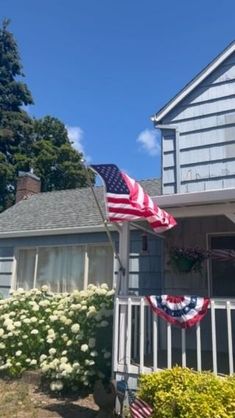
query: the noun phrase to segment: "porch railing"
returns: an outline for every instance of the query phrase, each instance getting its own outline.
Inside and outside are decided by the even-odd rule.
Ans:
[[[115,310],[113,352],[113,373],[124,373],[137,375],[143,372],[148,372],[171,367],[176,364],[191,367],[198,371],[205,370],[212,370],[215,374],[234,374],[235,319],[235,300],[225,300],[215,299],[211,300],[208,312],[205,318],[194,327],[186,330],[175,327],[160,318],[152,312],[144,297],[134,297],[117,297],[115,303]]]

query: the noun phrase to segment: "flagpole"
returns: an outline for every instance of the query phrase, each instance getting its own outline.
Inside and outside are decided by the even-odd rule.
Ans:
[[[125,268],[124,268],[121,260],[119,255],[116,251],[116,249],[111,236],[110,232],[108,228],[108,222],[106,218],[105,218],[101,208],[94,190],[92,182],[90,176],[89,171],[87,167],[84,158],[82,161],[85,169],[85,173],[89,187],[90,187],[94,198],[101,217],[107,234],[109,241],[115,256],[117,259],[119,263],[119,270],[122,274],[124,277],[125,273]],[[120,283],[118,283],[118,288],[120,287]]]

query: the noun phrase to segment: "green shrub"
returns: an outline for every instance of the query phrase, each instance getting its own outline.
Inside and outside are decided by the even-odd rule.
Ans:
[[[231,377],[218,377],[213,374],[208,372],[202,373],[193,371],[187,368],[176,367],[171,369],[144,375],[140,377],[139,395],[154,408],[153,418],[235,418],[235,376]]]
[[[52,391],[71,390],[75,391],[91,386],[97,378],[109,377],[111,370],[112,320],[113,306],[113,291],[108,289],[107,285],[103,284],[99,287],[90,285],[87,291],[75,291],[70,294],[54,294],[48,291],[47,286],[43,286],[41,290],[35,289],[26,292],[22,289],[18,289],[9,299],[0,300],[0,369],[2,373],[12,376],[19,376],[23,371],[33,369],[40,369],[50,384]]]

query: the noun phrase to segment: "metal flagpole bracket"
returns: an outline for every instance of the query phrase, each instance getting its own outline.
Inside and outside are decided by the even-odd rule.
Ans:
[[[145,226],[140,225],[136,222],[130,222],[130,225],[136,229],[137,229],[141,230],[158,238],[165,240],[166,238],[166,237],[160,234],[158,234],[153,231],[149,229],[144,227]]]

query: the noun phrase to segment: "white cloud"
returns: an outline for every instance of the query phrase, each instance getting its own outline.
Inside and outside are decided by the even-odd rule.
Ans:
[[[137,142],[140,143],[142,149],[148,153],[149,155],[154,156],[159,155],[161,150],[160,143],[159,132],[156,130],[144,129],[146,130],[141,131],[137,138]]]
[[[91,161],[91,157],[87,155],[86,155],[83,143],[84,135],[84,131],[78,126],[66,126],[68,133],[69,140],[71,141],[73,147],[78,151],[83,154],[84,157],[87,162]]]
[[[84,148],[82,142],[84,134],[84,131],[78,126],[66,126],[67,132],[68,130],[68,135],[69,139],[72,143],[73,147],[80,152],[84,153]]]

